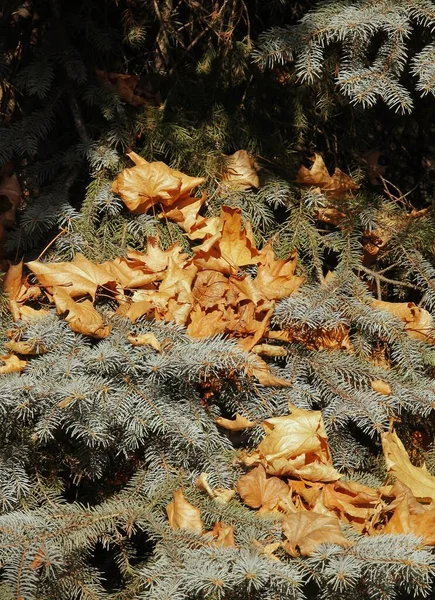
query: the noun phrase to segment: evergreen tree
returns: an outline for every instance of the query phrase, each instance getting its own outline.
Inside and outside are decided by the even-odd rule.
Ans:
[[[324,2],[153,0],[3,0],[1,7],[0,241],[4,288],[0,298],[2,361],[0,365],[0,520],[1,600],[151,599],[380,599],[432,597],[435,560],[421,523],[434,517],[426,496],[410,487],[385,457],[393,425],[415,463],[433,469],[435,259],[431,127],[433,109],[435,4],[427,0],[357,0]],[[330,479],[280,471],[270,460],[252,458],[267,436],[268,419],[287,417],[321,412],[328,439],[320,449]],[[348,522],[312,549],[291,540],[288,519],[299,514],[346,517]],[[264,484],[290,490],[292,499],[254,505],[239,483],[257,467],[265,469]],[[336,506],[317,504],[304,488],[332,490],[339,475],[348,495],[367,494],[352,516]],[[398,509],[409,511],[409,529],[393,529]],[[240,242],[250,257],[235,262],[226,254]],[[316,452],[304,452],[305,468],[318,463]],[[227,425],[239,415],[245,426]],[[216,286],[231,289],[216,297]],[[207,335],[213,310],[215,329]]]

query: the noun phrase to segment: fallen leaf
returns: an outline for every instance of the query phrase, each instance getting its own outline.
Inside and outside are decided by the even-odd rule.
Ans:
[[[215,421],[215,423],[224,428],[228,430],[235,431],[239,431],[247,428],[251,428],[255,426],[257,422],[253,422],[242,416],[237,412],[234,420],[227,419],[222,417],[218,417]]]
[[[136,335],[132,334],[128,334],[127,339],[132,345],[137,346],[148,345],[155,349],[156,351],[161,352],[162,348],[160,343],[156,338],[155,334],[151,333],[147,333],[143,334]]]
[[[430,498],[435,501],[435,477],[430,474],[425,467],[415,467],[411,462],[405,448],[395,432],[383,432],[381,436],[383,450],[387,471],[393,475],[404,484],[409,487],[416,498]]]
[[[0,374],[6,374],[15,372],[19,372],[23,371],[24,367],[26,366],[27,362],[18,358],[17,356],[13,354],[6,355],[0,356]]]
[[[200,510],[188,502],[184,497],[183,490],[179,489],[173,493],[174,499],[166,508],[169,524],[172,529],[186,529],[201,533],[203,529],[203,523],[200,514]]]
[[[222,176],[222,181],[224,181],[226,185],[232,189],[241,190],[246,190],[259,187],[259,178],[257,172],[257,166],[254,158],[244,150],[239,150],[227,157],[225,171]]]
[[[221,522],[216,522],[211,533],[215,539],[214,544],[220,547],[236,547],[234,536],[234,526],[225,524]]]
[[[125,169],[120,173],[112,186],[112,190],[119,195],[129,210],[137,214],[145,213],[154,205],[160,203],[167,207],[171,206],[177,201],[188,196],[193,189],[204,182],[204,178],[190,177],[176,170],[172,169],[163,162],[149,162],[131,151],[128,155],[135,164],[134,167]]]
[[[214,492],[211,486],[208,481],[209,474],[204,472],[197,478],[196,483],[196,487],[201,490],[206,492],[209,496],[211,498],[215,497],[214,496]]]
[[[435,330],[433,318],[430,313],[426,310],[417,306],[412,302],[397,303],[375,300],[371,304],[375,309],[385,311],[402,320],[405,324],[405,330],[411,338],[424,341],[435,344]]]
[[[111,281],[113,284],[113,275],[102,266],[95,264],[90,261],[78,252],[72,262],[44,263],[37,261],[32,261],[26,264],[29,268],[36,276],[40,284],[45,287],[50,289],[56,286],[60,289],[61,285],[65,292],[72,298],[88,294],[95,300],[96,292],[97,288],[107,286]]]
[[[136,107],[147,103],[147,100],[135,93],[135,90],[139,80],[138,76],[129,74],[125,74],[108,72],[96,69],[96,74],[99,79],[118,93],[120,97],[124,99],[129,104]]]
[[[90,300],[85,300],[81,302],[75,302],[67,292],[63,288],[57,287],[53,287],[53,299],[59,314],[66,313],[65,318],[73,331],[100,339],[107,337],[112,329],[110,325],[105,326],[101,315],[96,310]]]
[[[332,516],[318,514],[313,512],[298,512],[286,516],[283,520],[283,531],[286,541],[282,544],[288,554],[294,557],[312,555],[317,548],[322,544],[336,544],[340,546],[347,547],[352,545],[350,541],[343,536],[338,519]]]
[[[264,467],[260,465],[241,477],[237,483],[237,490],[244,503],[253,508],[265,507],[269,509],[273,508],[281,499],[286,497],[289,493],[289,489],[286,483],[277,477],[273,477],[267,478]]]
[[[377,379],[372,381],[371,384],[372,389],[376,392],[383,395],[391,395],[392,391],[390,385],[386,382],[382,381],[384,380]]]
[[[360,186],[338,168],[335,169],[334,174],[330,176],[322,157],[316,153],[311,160],[313,164],[310,169],[301,166],[298,172],[296,181],[301,184],[320,188],[325,193],[329,196],[336,199],[341,199],[345,197],[350,190],[358,189]]]

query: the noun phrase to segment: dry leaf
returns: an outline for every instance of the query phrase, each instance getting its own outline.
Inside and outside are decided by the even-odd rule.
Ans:
[[[335,544],[345,547],[349,547],[352,543],[343,536],[338,519],[332,516],[322,515],[312,512],[298,512],[287,516],[283,520],[283,532],[286,540],[283,545],[288,554],[294,557],[302,556],[310,556],[322,544]]]
[[[412,302],[397,303],[375,300],[370,304],[376,309],[388,312],[402,320],[405,324],[405,330],[409,336],[415,339],[425,341],[429,343],[435,344],[435,331],[433,319],[430,313],[426,310],[417,306]]]
[[[378,379],[379,380],[374,380],[371,382],[371,386],[374,391],[380,394],[385,395],[391,395],[392,391],[390,386],[388,383]]]
[[[67,313],[65,319],[69,324],[72,330],[78,333],[91,336],[100,339],[107,337],[112,329],[110,325],[105,326],[102,317],[95,309],[91,301],[87,300],[80,302],[75,302],[67,292],[63,288],[57,287],[53,287],[53,297],[58,313]]]
[[[36,276],[40,284],[45,287],[50,289],[55,286],[63,288],[66,294],[73,298],[79,296],[88,294],[95,300],[96,291],[98,287],[103,287],[114,282],[112,274],[101,265],[94,264],[82,255],[78,253],[72,262],[48,263],[44,263],[37,261],[32,261],[26,264],[29,268]]]
[[[271,246],[269,243],[261,252],[261,259],[254,282],[262,297],[275,300],[283,298],[298,290],[305,280],[305,277],[301,277],[294,275],[297,263],[297,255],[294,251],[287,260],[276,260]]]
[[[408,486],[416,498],[430,498],[435,501],[435,477],[430,474],[424,467],[415,467],[411,462],[403,444],[395,432],[381,433],[382,444],[387,470],[403,483]]]
[[[286,483],[280,479],[276,477],[267,478],[264,467],[260,465],[241,477],[237,483],[237,488],[238,492],[245,504],[253,508],[265,507],[271,509],[282,499],[289,495],[289,489]]]
[[[194,262],[199,268],[216,270],[222,273],[237,274],[240,266],[252,265],[258,262],[260,254],[256,249],[249,230],[246,226],[243,229],[241,219],[241,209],[224,206],[222,206],[221,217],[223,221],[222,231],[211,238],[206,240],[203,244],[194,248],[195,255]]]
[[[275,345],[267,344],[259,344],[254,346],[251,351],[256,354],[261,354],[266,356],[279,357],[285,356],[288,354],[288,350],[284,347]]]
[[[0,374],[6,374],[16,372],[22,372],[27,363],[27,361],[20,360],[17,356],[13,354],[0,356]]]
[[[12,340],[4,344],[5,347],[12,352],[16,352],[17,354],[26,355],[36,355],[41,354],[45,351],[41,347],[37,348],[33,342],[25,341],[18,341]]]
[[[214,495],[213,499],[215,503],[222,504],[227,504],[234,498],[235,494],[235,490],[231,490],[226,488],[214,488],[213,493],[215,494]]]
[[[162,348],[160,343],[156,338],[155,334],[151,333],[144,334],[138,334],[140,335],[128,334],[127,339],[132,345],[137,346],[148,345],[155,349],[156,351],[161,352]]]
[[[153,205],[160,203],[167,207],[172,206],[175,202],[188,196],[193,189],[204,182],[204,178],[190,177],[176,170],[172,169],[162,162],[149,162],[131,151],[128,155],[135,164],[134,167],[125,169],[120,173],[112,186],[112,190],[119,195],[130,211],[136,214],[146,213]]]
[[[234,526],[230,525],[226,525],[221,522],[216,522],[211,533],[215,539],[214,543],[218,546],[223,547],[236,547],[234,536]]]
[[[312,167],[308,169],[302,165],[298,172],[296,182],[302,184],[317,187],[329,196],[336,199],[344,198],[350,190],[358,189],[359,185],[354,182],[350,177],[337,168],[335,169],[334,174],[330,176],[322,157],[317,152],[311,160],[313,163]]]
[[[247,428],[251,428],[255,426],[257,422],[252,422],[238,413],[237,412],[234,420],[227,419],[222,417],[216,418],[215,423],[224,428],[228,430],[235,431],[239,431]]]
[[[188,502],[184,497],[182,488],[174,492],[174,501],[167,505],[166,510],[169,522],[172,529],[186,529],[201,533],[203,529],[203,523],[200,514],[200,510]]]
[[[259,187],[259,178],[257,172],[257,166],[254,158],[244,150],[239,150],[227,157],[226,165],[226,169],[222,177],[222,181],[224,181],[226,185],[232,189],[241,190],[246,190]]]
[[[129,74],[111,73],[97,69],[96,70],[96,74],[98,78],[109,86],[115,91],[128,103],[136,107],[147,103],[147,100],[136,94],[135,90],[139,80],[138,76]]]
[[[196,487],[201,490],[206,492],[209,496],[211,498],[215,497],[214,496],[214,492],[208,481],[208,477],[209,477],[208,473],[201,473],[201,475],[197,478],[196,483]]]

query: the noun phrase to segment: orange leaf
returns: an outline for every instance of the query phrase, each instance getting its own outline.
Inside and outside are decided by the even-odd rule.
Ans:
[[[111,329],[110,325],[105,326],[102,317],[95,309],[91,301],[87,300],[80,302],[75,302],[63,288],[55,287],[53,293],[53,297],[58,313],[67,313],[65,319],[69,324],[72,330],[79,333],[101,339],[108,336]]]
[[[200,514],[200,510],[188,502],[184,497],[182,489],[180,489],[174,492],[174,501],[167,505],[166,510],[169,522],[172,529],[186,529],[201,533],[203,529],[203,525]]]
[[[128,155],[135,164],[134,167],[125,169],[120,173],[112,186],[112,190],[119,195],[128,208],[136,214],[146,213],[154,204],[160,203],[166,206],[170,206],[180,199],[187,196],[196,187],[204,182],[204,178],[198,178],[190,177],[176,170],[172,169],[162,162],[149,162],[131,151]]]
[[[276,477],[267,478],[264,467],[260,465],[241,477],[238,481],[237,486],[238,492],[245,504],[253,508],[259,508],[261,507],[272,508],[278,503],[280,499],[285,498],[289,493],[289,489],[286,483]]]
[[[226,419],[222,417],[217,418],[215,421],[218,425],[228,430],[238,431],[242,430],[246,428],[250,428],[255,427],[256,423],[248,420],[248,419],[242,416],[238,412],[236,414],[235,420]]]
[[[416,498],[430,498],[435,501],[435,477],[428,472],[425,467],[415,467],[411,462],[403,444],[395,432],[381,433],[382,444],[387,470],[403,483],[408,486]]]
[[[344,537],[337,518],[312,512],[298,512],[286,516],[283,521],[283,531],[287,540],[283,545],[288,554],[294,557],[312,555],[319,545],[328,543],[346,547],[350,546],[351,542]]]
[[[0,356],[0,374],[6,374],[16,372],[22,372],[27,363],[27,361],[20,360],[17,356],[13,354],[6,355]]]
[[[224,547],[236,547],[234,536],[234,526],[230,525],[226,525],[221,522],[216,522],[211,533],[216,540],[214,542],[217,546]]]
[[[402,320],[405,324],[405,330],[411,338],[425,341],[429,343],[435,344],[435,331],[433,319],[430,313],[426,310],[417,306],[412,302],[397,303],[375,300],[371,302],[374,308],[388,312]]]
[[[90,261],[80,254],[77,254],[72,262],[48,263],[42,263],[38,261],[32,261],[26,264],[37,277],[41,285],[47,288],[51,288],[54,286],[62,286],[66,294],[68,294],[71,298],[88,294],[95,300],[96,291],[99,286],[107,286],[108,282],[113,282],[113,276],[104,266],[95,264]]]
[[[239,150],[227,157],[226,165],[226,169],[222,176],[222,181],[232,189],[241,190],[246,190],[259,187],[259,180],[257,172],[256,163],[254,158],[244,150]]]

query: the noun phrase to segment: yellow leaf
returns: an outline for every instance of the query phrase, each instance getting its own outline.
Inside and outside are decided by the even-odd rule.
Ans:
[[[241,215],[240,209],[224,206],[222,208],[221,215],[223,222],[222,232],[218,232],[215,236],[194,249],[195,254],[194,263],[202,269],[211,269],[219,271],[222,273],[237,273],[240,266],[252,265],[258,262],[260,254],[250,238],[248,229],[242,228]]]
[[[371,382],[371,386],[374,391],[380,394],[385,395],[391,395],[392,391],[391,388],[388,383],[378,379],[379,380],[374,380]]]
[[[22,372],[27,363],[27,361],[20,360],[17,356],[13,354],[0,356],[0,374],[6,374],[16,372]]]
[[[294,557],[302,556],[310,556],[322,544],[335,544],[345,547],[349,547],[352,543],[344,537],[337,518],[312,512],[298,512],[286,516],[283,520],[283,530],[286,540],[283,545],[288,554]]]
[[[294,275],[297,263],[297,255],[294,251],[287,260],[276,260],[271,245],[269,244],[261,251],[262,257],[261,264],[259,264],[256,276],[254,282],[263,297],[272,300],[280,299],[293,293],[304,283],[305,278]]]
[[[227,419],[220,417],[215,420],[216,424],[228,430],[239,431],[248,428],[253,428],[257,423],[250,421],[246,418],[242,416],[237,412],[234,420]]]
[[[172,169],[162,162],[149,162],[133,152],[127,154],[135,164],[134,167],[125,169],[120,173],[112,186],[112,190],[119,195],[128,208],[136,214],[145,213],[155,204],[160,203],[166,206],[170,206],[180,199],[187,196],[196,187],[204,182],[204,178],[190,177],[176,170]]]
[[[289,494],[289,489],[286,483],[280,479],[276,477],[267,478],[264,467],[260,465],[238,479],[237,488],[238,492],[245,504],[253,508],[261,508],[259,507],[273,508],[278,502]]]
[[[412,302],[397,303],[375,300],[371,302],[374,308],[388,312],[402,320],[405,325],[405,330],[411,338],[424,341],[435,344],[435,331],[433,319],[430,313],[426,310],[417,306]]]
[[[127,335],[127,339],[132,345],[137,346],[148,345],[154,348],[156,351],[161,352],[162,348],[160,343],[157,339],[153,333],[148,333],[142,334],[137,335],[129,334]]]
[[[236,547],[234,536],[234,526],[225,524],[221,522],[216,522],[211,533],[215,539],[214,544],[221,547]]]
[[[47,288],[60,287],[61,285],[67,295],[73,298],[81,295],[89,294],[94,301],[97,288],[107,286],[109,282],[113,282],[113,275],[102,266],[93,263],[80,254],[77,254],[72,262],[48,263],[42,263],[38,261],[32,261],[26,264],[29,268],[36,276],[40,284]]]
[[[424,467],[415,467],[411,462],[403,444],[395,432],[381,433],[382,444],[387,470],[399,480],[407,486],[408,486],[416,498],[430,498],[435,501],[435,477],[430,474]]]
[[[12,340],[4,344],[7,349],[13,352],[24,355],[37,355],[43,353],[43,351],[41,348],[37,349],[35,344],[31,342],[27,341],[18,341]]]
[[[259,180],[257,172],[256,163],[254,158],[244,150],[239,150],[227,157],[226,165],[226,169],[222,176],[222,181],[232,189],[241,190],[245,190],[259,187]]]
[[[162,216],[175,222],[178,223],[181,228],[188,233],[191,233],[192,231],[198,224],[199,212],[206,199],[206,195],[205,193],[199,198],[188,197],[177,201],[176,205],[175,205],[169,209],[165,209]]]
[[[91,301],[87,300],[80,302],[75,302],[63,288],[55,287],[53,293],[53,297],[58,313],[67,313],[65,319],[69,324],[72,330],[79,333],[101,339],[108,336],[111,329],[110,325],[105,326],[102,317],[95,309]]]
[[[169,522],[172,529],[186,529],[201,533],[203,529],[203,525],[200,514],[200,510],[188,502],[184,497],[182,489],[180,489],[174,492],[174,501],[167,505],[166,510]]]
[[[337,168],[331,178],[322,157],[316,153],[312,159],[313,164],[310,170],[303,166],[301,166],[298,172],[296,181],[304,185],[314,186],[319,188],[328,195],[333,198],[340,199],[346,196],[349,191],[354,189],[358,189],[359,185],[354,182],[350,177]]]

